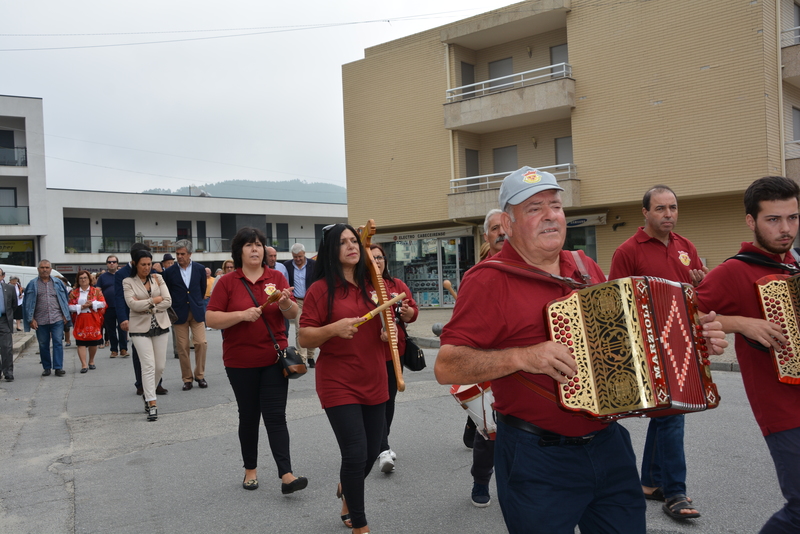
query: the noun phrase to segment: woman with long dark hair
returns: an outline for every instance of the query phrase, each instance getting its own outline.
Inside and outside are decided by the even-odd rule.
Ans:
[[[397,306],[394,314],[397,325],[397,338],[398,352],[402,357],[406,348],[406,332],[403,323],[410,323],[416,321],[418,314],[418,307],[412,296],[412,292],[402,280],[392,277],[388,270],[386,255],[383,248],[378,244],[370,244],[370,252],[384,281],[388,297],[393,298],[402,293],[407,295]],[[386,420],[386,431],[381,443],[379,459],[379,467],[382,472],[387,473],[393,472],[395,467],[396,453],[389,447],[388,439],[395,409],[395,399],[397,392],[397,384],[395,370],[389,345],[385,344],[385,356],[388,379],[388,385],[389,399],[386,404],[385,414]]]
[[[362,316],[377,307],[370,296],[372,288],[368,280],[366,254],[353,227],[345,224],[335,224],[323,230],[312,284],[307,291],[300,323],[299,343],[305,347],[320,347],[320,352],[316,366],[316,389],[337,440],[342,457],[337,495],[346,499],[342,507],[342,521],[357,534],[369,533],[364,507],[364,481],[380,451],[380,445],[385,429],[385,404],[388,399],[385,344],[381,339],[381,320],[371,320],[357,326]]]
[[[272,454],[276,463],[282,494],[289,494],[305,488],[308,483],[307,478],[294,476],[290,456],[290,441],[286,418],[288,379],[284,377],[270,333],[263,319],[268,323],[280,350],[288,347],[283,319],[293,319],[299,311],[286,278],[279,272],[266,267],[266,237],[260,230],[250,227],[242,227],[231,242],[234,271],[220,277],[214,287],[206,315],[206,323],[210,328],[224,329],[223,346],[223,360],[226,372],[237,401],[239,416],[239,437],[245,472],[242,484],[245,490],[258,489],[257,473],[259,422],[263,417]],[[277,291],[281,293],[280,300],[262,308],[269,296]]]

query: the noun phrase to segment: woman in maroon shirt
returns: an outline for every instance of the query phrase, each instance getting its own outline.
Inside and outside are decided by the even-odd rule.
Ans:
[[[280,348],[285,350],[287,343],[283,318],[293,319],[299,310],[292,296],[292,289],[282,274],[266,267],[265,254],[266,238],[260,230],[250,227],[242,227],[230,243],[236,271],[219,279],[214,288],[206,315],[206,323],[210,328],[224,329],[223,344],[223,359],[226,371],[237,401],[239,416],[239,436],[245,471],[243,489],[252,490],[258,489],[257,472],[259,420],[263,418],[273,456],[282,482],[281,490],[284,495],[304,489],[309,482],[306,478],[293,476],[290,455],[290,440],[285,416],[288,390],[288,379],[284,377],[273,343],[262,317],[266,318]],[[275,290],[282,293],[280,300],[263,308],[259,308]],[[252,300],[248,288],[258,302],[258,307]]]
[[[406,323],[414,322],[418,315],[418,307],[412,296],[412,292],[402,280],[392,277],[388,271],[386,255],[382,247],[377,244],[370,244],[370,252],[380,272],[385,284],[388,296],[392,298],[404,292],[407,296],[394,310],[395,319],[397,323],[398,349],[400,356],[404,354],[406,346],[406,334],[404,329],[400,327],[399,321]],[[397,392],[397,387],[395,371],[390,349],[386,343],[385,352],[388,382],[389,399],[386,404],[385,416],[386,420],[386,430],[381,443],[381,452],[379,456],[379,467],[382,472],[389,473],[394,471],[396,455],[389,445],[388,436],[393,419],[395,408],[395,399]]]
[[[368,281],[366,254],[352,225],[337,224],[324,228],[313,278],[315,282],[308,289],[300,322],[299,343],[305,347],[320,347],[320,352],[316,365],[316,382],[317,392],[341,450],[340,484],[336,496],[347,498],[342,507],[342,519],[346,526],[352,526],[354,534],[370,533],[364,510],[364,482],[379,452],[385,424],[385,404],[388,399],[386,367],[380,320],[371,320],[357,326],[362,316],[377,307],[370,297],[372,288]]]

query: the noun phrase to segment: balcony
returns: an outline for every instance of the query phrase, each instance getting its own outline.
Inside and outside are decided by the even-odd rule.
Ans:
[[[29,206],[18,206],[16,207],[0,207],[0,225],[30,225],[29,212]]]
[[[64,237],[65,253],[100,253],[127,254],[134,242],[142,242],[150,248],[154,256],[166,253],[175,253],[175,244],[178,239],[161,236],[153,236],[135,235],[137,236],[111,237],[92,236],[88,237]],[[231,253],[231,239],[216,237],[208,237],[204,239],[191,238],[195,253]],[[315,251],[317,246],[315,238],[290,238],[273,239],[271,245],[281,252],[289,251],[293,243],[302,243],[308,251]]]
[[[27,149],[23,147],[12,148],[0,147],[0,166],[27,166]]]
[[[484,133],[567,118],[571,117],[571,111],[575,104],[575,82],[572,78],[571,66],[565,62],[549,66],[451,89],[446,90],[445,119],[445,128],[478,133]]]
[[[782,79],[786,82],[800,88],[800,27],[795,27],[781,32],[781,47]]]
[[[451,191],[448,197],[448,216],[453,219],[460,219],[482,217],[490,210],[498,207],[498,198],[499,190],[503,180],[510,172],[499,173],[455,179],[450,181]],[[563,164],[554,166],[540,167],[535,167],[539,170],[549,172],[555,176],[559,184],[564,190],[561,194],[564,208],[580,207],[580,181],[577,176],[576,166],[572,164]]]

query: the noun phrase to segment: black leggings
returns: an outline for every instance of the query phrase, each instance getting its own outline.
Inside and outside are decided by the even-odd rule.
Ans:
[[[328,418],[337,440],[342,458],[340,473],[340,479],[352,521],[353,528],[361,528],[367,525],[364,502],[364,480],[369,473],[380,451],[380,444],[385,431],[385,403],[371,406],[356,404],[344,405],[325,409]]]
[[[237,401],[239,416],[239,425],[238,432],[245,469],[256,469],[258,457],[259,423],[262,417],[267,431],[270,448],[278,469],[278,476],[292,472],[290,456],[290,439],[285,416],[288,390],[288,379],[283,377],[281,365],[275,364],[267,367],[251,368],[226,368],[226,372]]]
[[[393,361],[386,361],[387,368],[389,399],[385,404],[385,412],[386,426],[384,435],[381,442],[380,452],[391,449],[388,443],[388,438],[395,411],[395,400],[397,393],[397,384]]]

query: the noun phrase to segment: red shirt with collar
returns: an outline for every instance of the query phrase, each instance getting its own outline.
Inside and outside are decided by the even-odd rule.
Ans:
[[[223,361],[225,367],[238,368],[250,368],[270,366],[278,362],[274,346],[263,320],[259,318],[254,322],[243,321],[225,329],[223,333]],[[286,278],[279,272],[265,267],[261,277],[252,284],[244,275],[240,268],[219,278],[210,299],[207,310],[227,312],[246,310],[255,306],[252,299],[242,283],[245,279],[260,306],[267,301],[268,296],[265,290],[271,283],[278,292],[289,286]],[[284,349],[287,345],[284,319],[277,302],[266,307],[262,313],[267,320],[280,348]]]
[[[775,371],[771,353],[751,347],[738,333],[735,340],[736,352],[746,393],[756,420],[764,436],[781,431],[800,427],[800,385],[790,385],[779,382]],[[782,270],[729,259],[709,272],[696,290],[698,305],[703,312],[715,311],[722,315],[735,315],[762,319],[760,303],[755,284],[758,279],[769,274],[789,274]],[[775,254],[770,254],[745,241],[739,252],[755,252],[782,263],[797,264],[791,254],[787,252],[783,258]]]
[[[647,276],[658,277],[673,281],[691,284],[690,269],[701,269],[703,265],[697,253],[695,246],[687,239],[671,231],[669,243],[666,247],[663,242],[656,238],[649,236],[641,226],[636,233],[617,248],[612,258],[609,276],[611,280],[633,276]]]
[[[515,275],[491,268],[471,268],[462,280],[452,319],[445,325],[441,337],[441,344],[473,347],[478,349],[493,350],[529,346],[549,340],[548,328],[544,318],[544,309],[548,303],[572,292],[568,286]],[[494,407],[498,412],[523,419],[549,431],[568,436],[583,436],[603,429],[608,425],[566,412],[553,402],[535,393],[510,375],[491,381],[495,402]],[[570,251],[560,251],[560,275],[581,281],[581,275]],[[524,377],[556,393],[556,382],[547,375],[523,373]],[[604,282],[606,278],[599,266],[588,257],[583,257],[584,263],[594,283]],[[521,262],[525,262],[509,242],[492,258]]]
[[[322,344],[316,363],[315,373],[317,393],[323,409],[348,404],[376,405],[388,401],[388,378],[385,360],[386,343],[381,340],[382,324],[380,318],[376,317],[359,326],[353,339],[334,337]],[[373,303],[367,304],[357,286],[349,283],[337,288],[331,320],[328,322],[328,288],[324,279],[313,283],[306,293],[299,327],[321,327],[344,318],[361,317],[376,307]],[[372,288],[368,283],[367,287],[368,295]]]

